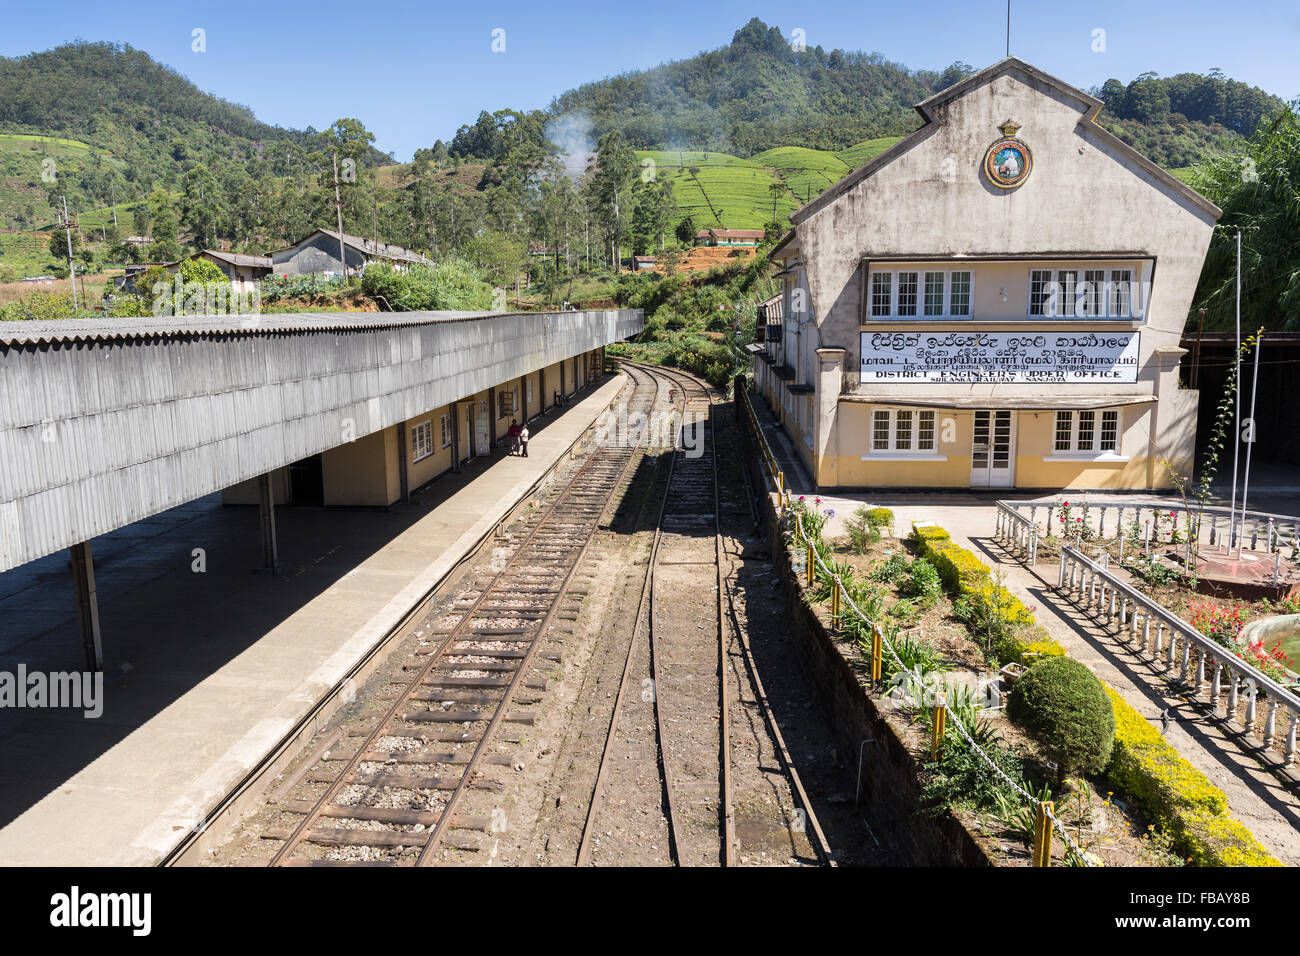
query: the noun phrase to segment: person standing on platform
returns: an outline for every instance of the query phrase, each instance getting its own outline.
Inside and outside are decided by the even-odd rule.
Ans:
[[[528,457],[528,451],[529,431],[526,423],[519,428],[519,440],[522,457]]]
[[[520,427],[516,419],[512,419],[508,430],[508,434],[510,441],[510,447],[509,454],[514,455],[519,453],[520,445]]]

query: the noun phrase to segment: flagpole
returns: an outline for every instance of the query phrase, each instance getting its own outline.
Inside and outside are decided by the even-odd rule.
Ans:
[[[1240,439],[1241,349],[1240,301],[1241,269],[1241,234],[1239,228],[1236,234],[1237,259],[1236,264],[1236,337],[1234,390],[1235,408],[1233,474],[1231,495],[1228,550],[1229,554],[1236,543],[1237,530],[1236,519],[1236,499],[1238,475],[1238,462]]]
[[[1256,344],[1254,348],[1254,369],[1252,383],[1252,391],[1249,416],[1250,428],[1250,438],[1247,444],[1242,496],[1241,507],[1241,523],[1242,529],[1241,542],[1244,542],[1246,506],[1249,484],[1249,478],[1256,424],[1255,419],[1256,393],[1260,356],[1260,352],[1262,348],[1262,334],[1257,334]],[[1243,544],[1239,542],[1238,555],[1240,557]]]

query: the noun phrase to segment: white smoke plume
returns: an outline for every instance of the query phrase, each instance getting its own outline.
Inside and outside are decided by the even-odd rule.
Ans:
[[[549,122],[546,127],[546,138],[560,149],[560,160],[568,176],[575,182],[585,173],[589,164],[593,160],[596,146],[591,118],[584,112],[579,111],[563,115]]]

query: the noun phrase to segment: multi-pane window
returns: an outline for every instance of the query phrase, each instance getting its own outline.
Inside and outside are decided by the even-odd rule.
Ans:
[[[1117,451],[1118,410],[1104,410],[1101,418],[1100,451]]]
[[[935,432],[935,414],[934,410],[892,409],[874,409],[872,421],[872,450],[882,452],[932,452],[936,449]]]
[[[933,411],[923,410],[918,413],[917,436],[917,448],[923,450],[933,450],[935,446],[935,419]]]
[[[1092,450],[1094,446],[1095,428],[1095,412],[1090,410],[1078,412],[1078,423],[1076,444],[1077,450]]]
[[[1072,432],[1072,412],[1066,411],[1057,411],[1054,450],[1059,451],[1067,451],[1071,450]]]
[[[1048,270],[1031,270],[1030,277],[1029,315],[1046,315],[1049,304],[1050,287],[1052,282],[1052,272]]]
[[[432,440],[432,428],[431,421],[425,421],[415,426],[411,432],[411,453],[412,462],[417,462],[432,455],[433,451]]]
[[[1108,270],[1098,268],[1081,270],[1071,269],[1052,270],[1046,269],[1030,270],[1028,314],[1032,316],[1067,317],[1130,318],[1133,314],[1132,269],[1116,269]]]
[[[952,316],[969,316],[971,312],[971,271],[955,271],[951,273],[950,290],[950,302],[949,311]]]
[[[875,410],[873,417],[873,439],[872,446],[873,450],[890,450],[890,414],[888,410]]]
[[[900,316],[915,316],[917,312],[918,278],[918,272],[899,272],[898,277],[898,289],[896,307],[896,314]]]
[[[1081,452],[1115,452],[1118,447],[1118,432],[1119,410],[1102,410],[1099,431],[1097,412],[1090,410],[1071,411],[1061,410],[1056,413],[1054,450],[1064,452],[1076,451]]]
[[[972,272],[968,271],[952,271],[932,270],[924,272],[906,270],[895,272],[871,272],[869,287],[869,313],[870,317],[905,318],[920,315],[932,317],[971,315]]]
[[[871,293],[871,315],[876,316],[888,316],[892,314],[892,273],[885,272],[872,274]]]
[[[900,450],[911,450],[912,444],[912,410],[900,410],[895,413],[895,449]]]
[[[1109,315],[1119,317],[1131,317],[1131,295],[1132,271],[1127,269],[1111,270],[1109,297],[1110,301]]]
[[[931,271],[925,273],[925,284],[924,315],[929,316],[940,316],[944,314],[945,284],[945,273],[941,271]]]
[[[530,406],[535,402],[534,386],[534,380],[531,378],[527,378],[527,401]]]
[[[451,446],[452,442],[452,437],[451,416],[448,414],[443,414],[440,419],[441,443],[443,448],[447,448]]]
[[[1092,317],[1105,315],[1105,270],[1084,270],[1084,283],[1080,291],[1078,315]]]
[[[1077,292],[1077,270],[1060,270],[1057,274],[1057,281],[1053,299],[1053,310],[1049,315],[1066,316],[1074,316]]]

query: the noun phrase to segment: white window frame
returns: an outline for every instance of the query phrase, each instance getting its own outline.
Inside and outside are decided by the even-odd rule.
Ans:
[[[415,425],[411,430],[411,460],[413,464],[430,457],[434,452],[432,440],[432,422],[431,418]]]
[[[939,454],[939,430],[940,424],[936,410],[928,408],[894,408],[871,406],[868,413],[867,438],[868,453],[860,457],[864,461],[946,461],[948,456]],[[885,415],[888,431],[886,448],[876,448],[876,425],[880,415]],[[930,448],[919,448],[922,417],[928,415],[930,436]],[[899,447],[899,422],[900,412],[909,424],[907,429],[908,447]]]
[[[1134,279],[1135,271],[1132,267],[1113,268],[1106,262],[1082,260],[1076,263],[1042,264],[1030,268],[1027,274],[1026,301],[1026,317],[1035,320],[1130,320],[1138,317],[1133,310],[1135,291],[1140,294],[1140,283]],[[1086,276],[1091,272],[1103,276],[1102,289],[1093,291],[1094,299],[1104,311],[1097,314],[1083,315],[1081,308],[1086,298],[1085,291]],[[1041,312],[1033,312],[1035,273],[1047,273],[1049,277]],[[1075,283],[1073,295],[1066,299],[1065,274],[1073,274]],[[1055,297],[1060,306],[1055,314],[1050,314],[1047,310]],[[1126,289],[1121,283],[1127,283]]]
[[[1131,457],[1119,454],[1123,431],[1123,417],[1121,408],[1106,409],[1057,409],[1053,416],[1051,426],[1051,453],[1043,457],[1045,461],[1076,461],[1127,462]],[[1091,437],[1088,447],[1080,447],[1080,427],[1086,414],[1091,414]],[[1058,434],[1063,415],[1069,423],[1069,448],[1057,449]],[[1106,449],[1101,448],[1107,422],[1113,422],[1113,448]]]
[[[441,445],[444,449],[448,448],[452,445],[453,437],[450,414],[444,414],[440,416],[440,425]]]
[[[975,270],[971,268],[953,268],[946,264],[936,264],[928,268],[922,263],[914,267],[869,270],[866,289],[866,322],[887,320],[894,321],[919,322],[953,319],[958,320],[969,320],[973,316],[975,296]],[[934,273],[941,273],[944,279],[941,313],[930,315],[925,313],[927,276]],[[904,315],[899,313],[899,292],[903,274],[916,275],[916,292],[915,313]],[[952,300],[953,277],[959,273],[968,276],[966,312],[957,315],[952,312]],[[875,293],[876,280],[878,276],[887,278],[889,286],[889,314],[879,314],[875,311],[878,305]]]

